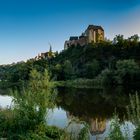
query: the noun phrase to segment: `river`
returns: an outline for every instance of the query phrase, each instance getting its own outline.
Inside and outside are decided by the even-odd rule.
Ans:
[[[134,94],[136,89],[130,89],[122,88],[118,87],[120,88],[104,89],[106,90],[96,89],[79,89],[71,88],[73,89],[65,88],[59,88],[58,90],[58,94],[55,102],[57,107],[52,110],[50,110],[47,119],[48,124],[57,126],[64,129],[73,118],[78,118],[79,122],[73,123],[70,128],[74,130],[74,132],[80,128],[81,128],[81,124],[80,121],[84,121],[85,122],[89,125],[90,133],[90,139],[93,140],[104,140],[105,138],[108,134],[110,130],[110,126],[113,115],[115,111],[119,116],[121,124],[121,130],[125,133],[126,128],[128,130],[129,139],[131,140],[133,136],[132,134],[135,127],[134,126],[127,118],[126,107],[129,103],[129,99],[128,92],[132,94]],[[10,107],[12,101],[12,97],[8,96],[0,95],[0,104],[1,108]]]

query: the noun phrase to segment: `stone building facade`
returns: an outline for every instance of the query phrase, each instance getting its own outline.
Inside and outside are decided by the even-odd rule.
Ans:
[[[104,30],[101,26],[93,25],[89,25],[85,32],[84,33],[83,32],[81,36],[74,36],[70,37],[70,39],[66,41],[65,40],[64,49],[66,49],[72,46],[78,46],[76,45],[84,46],[90,43],[97,43],[104,40]]]

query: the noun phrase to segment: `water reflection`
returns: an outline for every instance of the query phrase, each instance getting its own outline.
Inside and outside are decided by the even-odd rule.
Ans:
[[[0,107],[3,108],[7,108],[11,107],[12,103],[12,98],[13,97],[9,96],[0,95]]]
[[[128,93],[135,93],[135,89],[131,89],[123,88],[117,87],[119,88],[107,89],[80,89],[82,90],[78,89],[59,88],[58,97],[57,95],[56,103],[59,108],[61,108],[66,111],[66,115],[68,120],[70,120],[75,117],[76,117],[81,121],[85,121],[90,127],[91,140],[92,139],[97,139],[98,136],[100,138],[98,139],[105,138],[109,132],[110,125],[110,121],[112,118],[115,111],[118,114],[123,126],[125,127],[124,123],[128,122],[126,127],[130,127],[132,133],[133,130],[131,129],[133,126],[129,121],[127,118],[126,107],[129,103],[129,97]]]
[[[118,94],[113,93],[113,94],[106,93],[102,90],[100,90],[94,89],[96,90],[90,89],[59,89],[58,96],[56,100],[56,103],[58,107],[60,107],[66,111],[70,112],[71,115],[76,116],[81,119],[87,120],[87,118],[100,118],[97,120],[101,120],[108,119],[112,118],[113,114],[115,111],[115,109],[118,115],[119,115],[122,120],[125,115],[126,115],[126,107],[129,103],[129,96],[126,94]],[[115,90],[114,91],[115,93]]]
[[[107,121],[106,119],[98,118],[89,118],[87,117],[83,120],[89,124],[90,130],[91,135],[103,134],[104,133],[106,129],[106,125]],[[72,120],[75,116],[72,115],[68,112],[67,111],[67,116],[68,120]]]
[[[59,126],[61,128],[65,128],[68,124],[68,119],[66,113],[63,109],[59,108],[55,108],[55,109],[49,111],[47,118],[48,125],[52,125]]]
[[[103,119],[100,120],[100,118],[95,118],[97,119],[91,119],[89,120],[90,128],[90,132],[92,135],[103,134],[105,132],[106,128],[106,119],[101,120]]]
[[[81,121],[82,121],[86,122],[89,126],[90,132],[90,139],[93,140],[97,139],[101,140],[105,138],[108,135],[110,126],[110,121],[112,118],[115,111],[118,115],[123,125],[124,122],[126,124],[121,126],[125,126],[129,127],[131,138],[132,136],[132,131],[134,130],[134,126],[131,124],[127,118],[126,107],[129,103],[129,98],[128,93],[130,93],[134,94],[137,88],[136,89],[130,88],[132,89],[126,88],[122,88],[118,87],[120,88],[104,89],[79,89],[59,88],[58,90],[58,94],[55,102],[57,107],[53,110],[49,110],[48,124],[50,125],[54,125],[58,126],[64,129],[73,118],[77,118]],[[8,96],[0,96],[0,106],[5,107],[9,106],[11,105],[12,97]],[[73,125],[76,129],[76,127],[81,127],[80,123],[76,122],[78,123]],[[122,130],[124,130],[124,127],[122,127]]]

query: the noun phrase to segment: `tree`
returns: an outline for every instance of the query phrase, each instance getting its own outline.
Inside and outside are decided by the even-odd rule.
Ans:
[[[101,72],[101,74],[97,77],[99,81],[100,79],[102,84],[102,85],[107,86],[111,86],[115,84],[116,82],[114,76],[114,71],[111,70],[107,68],[105,69]]]
[[[110,131],[109,135],[108,140],[126,140],[127,138],[123,136],[123,134],[121,130],[121,126],[119,122],[119,119],[117,115],[114,115],[114,117],[111,123]]]
[[[65,80],[72,79],[73,75],[74,75],[74,71],[71,63],[69,60],[67,60],[64,62],[63,69]]]
[[[55,79],[57,80],[61,80],[63,78],[62,69],[62,65],[60,64],[56,64],[54,67],[53,74]]]
[[[132,36],[129,38],[129,40],[134,42],[137,43],[138,43],[139,39],[139,36],[136,34]]]
[[[47,112],[49,108],[53,108],[54,104],[54,97],[55,95],[53,91],[53,85],[51,81],[50,82],[50,77],[47,70],[42,74],[40,73],[36,70],[32,70],[30,74],[30,78],[29,83],[27,87],[20,91],[17,90],[11,93],[14,97],[13,100],[14,104],[14,108],[9,109],[7,113],[9,113],[8,115],[0,112],[0,126],[1,124],[0,131],[0,136],[12,140],[25,139],[29,140],[30,139],[40,139],[42,140],[49,139],[47,135],[48,130],[47,129],[46,118]]]
[[[94,59],[93,61],[86,64],[85,67],[85,74],[87,78],[93,78],[98,74],[100,69],[99,62],[98,61]]]
[[[115,39],[114,37],[114,42],[120,44],[122,44],[124,41],[124,36],[119,34],[120,35],[116,35]]]
[[[121,60],[117,61],[116,68],[117,68],[116,72],[117,78],[118,83],[121,84],[126,84],[136,82],[135,80],[137,79],[137,75],[139,78],[138,74],[139,76],[140,70],[138,64],[132,59],[128,59],[130,60]]]

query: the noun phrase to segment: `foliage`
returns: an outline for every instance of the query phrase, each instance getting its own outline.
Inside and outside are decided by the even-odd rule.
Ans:
[[[63,87],[70,87],[73,88],[71,87],[76,88],[101,88],[101,84],[100,84],[99,80],[93,79],[88,79],[81,78],[73,80],[62,81],[54,82],[56,86]]]
[[[52,68],[52,72],[54,76],[53,75],[53,79],[58,80],[64,79],[63,78],[63,69],[61,64],[57,64]]]
[[[43,75],[42,75],[35,70],[31,70],[29,85],[27,89],[23,89],[23,91],[17,91],[17,90],[13,92],[14,98],[13,103],[14,101],[14,108],[10,109],[11,110],[1,111],[0,114],[0,126],[1,124],[0,131],[0,135],[1,137],[5,137],[12,140],[12,139],[16,140],[21,139],[39,139],[46,140],[48,136],[46,135],[50,133],[47,129],[46,121],[47,109],[52,108],[54,104],[54,98],[55,94],[53,94],[52,89],[52,85],[50,82],[48,72],[46,69]],[[58,132],[59,134],[59,130],[58,128]]]
[[[32,60],[28,60],[27,62],[21,62],[15,63],[8,65],[4,65],[0,66],[0,76],[1,84],[3,84],[5,88],[9,87],[11,88],[12,86],[12,88],[16,86],[16,88],[19,84],[21,86],[24,81],[25,84],[27,80],[28,81],[30,76],[29,75],[31,70],[34,69],[35,69],[42,73],[45,70],[47,63],[45,60],[40,60],[36,61]],[[1,87],[3,87],[2,85]]]
[[[64,77],[67,81],[67,79],[72,79],[73,78],[73,74],[74,74],[72,65],[70,61],[69,60],[65,60],[67,61],[64,61],[63,69],[64,73]]]
[[[85,123],[84,122],[84,126],[81,130],[78,137],[78,140],[89,140],[89,126]]]
[[[131,121],[132,121],[136,128],[133,135],[134,135],[134,140],[139,140],[140,138],[140,99],[138,93],[136,93],[136,94],[132,96],[130,94],[130,105],[128,106],[127,107],[128,116]]]
[[[134,140],[139,140],[140,138],[140,126],[139,124],[134,132],[133,136],[134,135],[133,139],[134,137]]]
[[[70,120],[70,121],[65,129],[66,130],[64,131],[69,133],[64,133],[63,137],[62,135],[63,139],[62,140],[68,139],[69,140],[89,140],[89,127],[87,123],[83,121],[80,121],[78,118],[74,117]],[[79,128],[75,128],[75,126],[73,129],[73,124],[80,124],[81,126],[81,128],[77,127]]]
[[[123,84],[124,82],[124,84],[129,83],[138,82],[135,80],[140,80],[140,79],[136,78],[140,76],[140,69],[137,63],[132,59],[132,60],[130,59],[128,60],[121,60],[117,61],[116,68],[117,68],[116,72],[117,78],[117,80],[119,84]]]
[[[99,62],[96,60],[91,61],[93,62],[88,62],[85,66],[85,77],[92,79],[96,77],[94,76],[98,76],[97,75],[100,70]]]
[[[108,140],[125,140],[125,138],[122,133],[121,130],[118,116],[116,115],[114,115],[114,117],[111,123],[111,128],[108,138]]]
[[[134,96],[130,95],[130,105],[128,106],[127,107],[128,116],[129,118],[136,126],[140,124],[140,100],[138,95],[136,92],[136,95],[132,95]]]
[[[124,36],[119,34],[120,35],[116,35],[115,39],[114,37],[114,42],[120,45],[122,45],[124,42]]]
[[[107,86],[112,85],[116,84],[115,76],[114,71],[113,71],[109,69],[104,69],[101,73],[97,78],[98,79],[96,80],[101,82],[101,85],[109,85]]]

